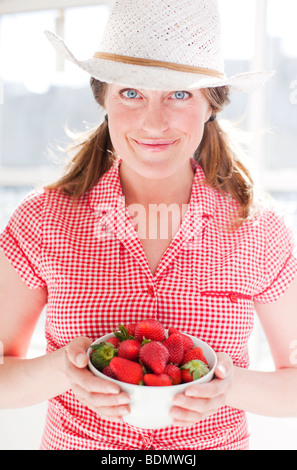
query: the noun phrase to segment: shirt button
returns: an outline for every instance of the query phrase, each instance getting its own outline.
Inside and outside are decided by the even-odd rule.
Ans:
[[[145,447],[145,448],[149,448],[151,444],[151,439],[147,436],[143,436],[142,441],[143,439],[143,443]]]
[[[148,295],[152,296],[153,298],[155,294],[154,293],[154,288],[151,286],[149,286],[147,290]]]
[[[238,298],[236,294],[231,294],[229,298],[231,299],[229,300],[233,303],[237,303],[238,302]]]
[[[99,212],[99,218],[101,218],[107,214],[107,211],[103,210]]]

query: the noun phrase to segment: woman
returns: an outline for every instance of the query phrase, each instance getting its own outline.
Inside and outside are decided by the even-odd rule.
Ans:
[[[219,26],[216,1],[170,1],[160,10],[160,0],[150,1],[129,0],[116,3],[99,50],[91,60],[79,63],[58,38],[47,33],[60,52],[92,74],[91,85],[96,101],[106,110],[106,118],[99,128],[82,143],[63,178],[50,187],[32,192],[17,209],[1,237],[1,338],[4,344],[5,360],[1,368],[1,407],[19,407],[50,400],[41,449],[247,449],[249,440],[245,411],[274,416],[297,416],[296,393],[297,378],[296,365],[292,363],[290,346],[297,336],[295,314],[297,261],[292,253],[292,239],[282,220],[271,210],[255,203],[251,178],[233,151],[227,135],[220,128],[216,115],[228,101],[229,89],[247,91],[267,79],[267,74],[246,74],[229,78],[223,74],[219,43]],[[87,349],[93,340],[111,331],[121,323],[135,322],[144,318],[157,318],[166,326],[174,326],[209,343],[217,351],[218,361],[214,380],[208,384],[189,386],[184,394],[176,394],[171,407],[172,426],[156,430],[134,428],[123,421],[123,416],[129,413],[129,396],[115,384],[93,376],[87,368]],[[255,308],[269,340],[276,367],[276,372],[264,373],[249,370],[248,339],[252,330]],[[47,355],[23,361],[36,320],[45,304],[47,308]],[[160,206],[167,208],[166,217],[160,218]],[[169,39],[170,53],[165,47]]]

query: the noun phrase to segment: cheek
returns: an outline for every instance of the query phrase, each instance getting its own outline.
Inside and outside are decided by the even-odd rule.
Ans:
[[[117,107],[109,107],[107,109],[109,130],[110,136],[113,146],[117,150],[118,145],[122,145],[131,125],[131,116]]]
[[[119,137],[123,138],[124,136],[129,134],[132,130],[137,128],[139,122],[139,118],[136,113],[133,109],[117,107],[114,109],[110,109],[108,114],[110,135],[114,135],[114,139],[119,140]]]
[[[120,124],[116,123],[118,124],[115,127],[113,124],[113,120],[109,119],[109,132],[111,140],[113,147],[117,153],[120,153],[122,148],[125,141],[125,131]]]
[[[179,123],[177,124],[180,130],[193,142],[199,144],[203,136],[206,117],[204,112],[198,112],[195,110],[191,112],[188,112],[184,115],[179,117]]]

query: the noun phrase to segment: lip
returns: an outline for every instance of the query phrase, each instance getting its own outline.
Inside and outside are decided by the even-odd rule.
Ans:
[[[177,139],[173,140],[161,140],[157,139],[145,140],[137,140],[133,139],[136,144],[137,144],[142,148],[149,151],[156,152],[164,151],[171,147],[172,146],[177,142]]]

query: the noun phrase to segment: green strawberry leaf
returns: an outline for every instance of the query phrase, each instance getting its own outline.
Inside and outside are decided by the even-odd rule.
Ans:
[[[193,380],[197,380],[197,379],[201,378],[201,375],[199,371],[197,370],[195,370],[192,375],[193,379]]]
[[[128,328],[126,328],[122,325],[119,325],[119,332],[118,330],[114,330],[114,336],[120,340],[121,341],[123,341],[129,339],[134,339],[134,337],[133,335],[129,335],[128,330]]]
[[[193,374],[193,380],[196,380],[202,377],[207,374],[210,370],[208,366],[203,361],[196,359],[188,362],[181,367],[181,369],[188,369],[189,373]]]
[[[141,345],[142,346],[146,344],[151,342],[153,340],[149,339],[146,339],[148,338],[143,337]]]
[[[117,355],[117,351],[113,345],[113,344],[107,342],[103,342],[92,346],[93,351],[92,352],[91,357],[91,361],[94,366],[95,367],[99,370],[103,370],[110,362],[113,357]]]

